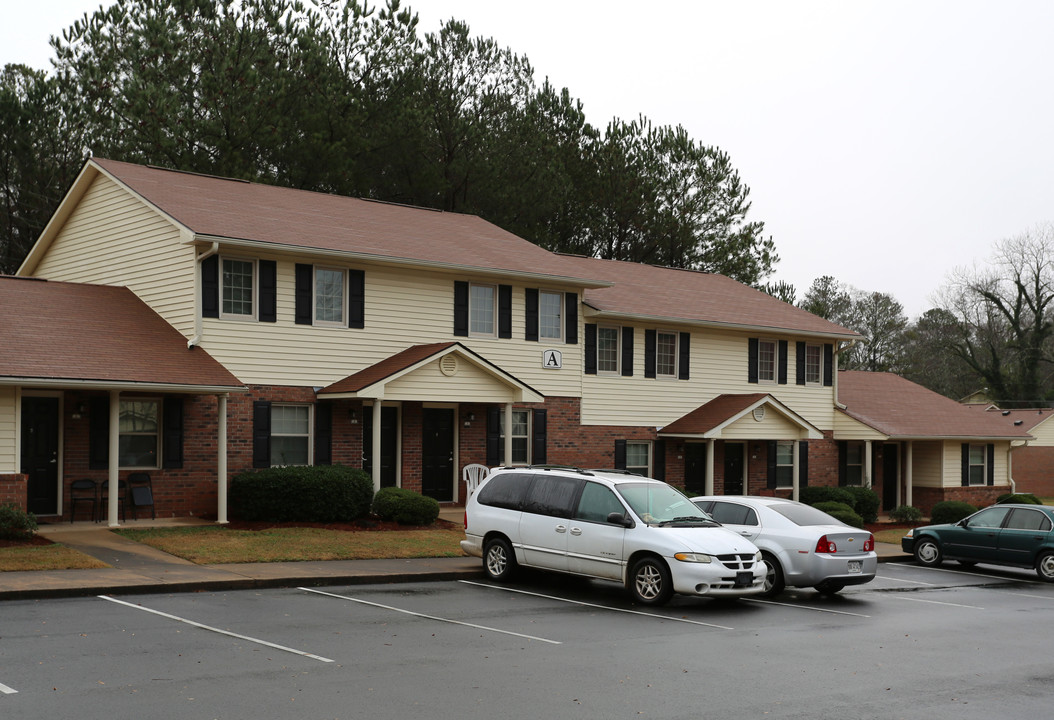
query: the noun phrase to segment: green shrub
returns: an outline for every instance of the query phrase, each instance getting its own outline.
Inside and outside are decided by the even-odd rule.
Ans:
[[[816,486],[808,486],[800,489],[799,496],[800,502],[810,505],[816,505],[817,503],[830,501],[843,503],[852,509],[855,504],[855,499],[853,495],[844,488],[838,487]]]
[[[913,506],[901,505],[890,512],[890,519],[897,522],[919,522],[922,518],[922,513],[920,509]]]
[[[435,522],[439,515],[439,503],[434,499],[406,489],[390,487],[380,489],[374,497],[372,509],[374,515],[383,520],[388,520],[407,525],[429,525]]]
[[[935,504],[931,512],[931,520],[934,524],[955,523],[977,511],[976,507],[968,503],[960,501],[943,501]]]
[[[1010,503],[1043,505],[1042,501],[1034,494],[1026,493],[1020,493],[1014,494],[1008,493],[999,496],[996,501],[999,504]]]
[[[231,516],[246,521],[301,522],[346,522],[368,515],[373,494],[373,487],[371,477],[360,469],[337,465],[325,466],[304,466],[271,468],[243,473],[232,479],[229,492],[229,505]]]
[[[848,525],[859,528],[864,528],[865,524],[862,517],[858,514],[848,505],[844,503],[832,501],[818,502],[814,507],[830,515],[835,519]]]
[[[21,540],[31,538],[38,528],[37,522],[34,514],[27,512],[12,504],[0,505],[0,538],[14,540]]]
[[[879,496],[873,489],[864,487],[846,487],[841,489],[847,491],[853,498],[853,510],[864,519],[865,523],[873,523],[877,521],[878,517],[878,512],[881,502]]]

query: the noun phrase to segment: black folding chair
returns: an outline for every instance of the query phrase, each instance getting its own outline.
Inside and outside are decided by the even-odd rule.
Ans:
[[[150,506],[152,519],[156,519],[156,512],[152,492],[152,482],[149,473],[143,472],[137,472],[129,475],[128,482],[134,519],[138,519],[138,508]]]
[[[81,479],[73,482],[70,487],[70,522],[73,523],[78,504],[82,504],[86,503],[90,506],[91,512],[90,516],[93,521],[97,521],[98,493],[97,484],[94,480],[88,479]]]

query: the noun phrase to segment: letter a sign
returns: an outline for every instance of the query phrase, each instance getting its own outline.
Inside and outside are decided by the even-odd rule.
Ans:
[[[557,350],[550,349],[543,351],[543,368],[548,369],[558,369],[562,368],[562,353]]]

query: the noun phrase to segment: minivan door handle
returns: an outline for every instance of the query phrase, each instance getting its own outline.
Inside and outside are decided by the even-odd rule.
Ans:
[[[572,527],[570,530],[570,534],[574,535],[575,536],[579,536],[583,533],[582,532],[581,528],[577,527]]]
[[[558,525],[555,527],[555,531],[559,533],[564,533],[568,530],[567,529],[565,525]]]

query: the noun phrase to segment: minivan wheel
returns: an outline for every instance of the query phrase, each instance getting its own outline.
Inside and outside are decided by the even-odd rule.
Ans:
[[[504,538],[496,537],[487,541],[484,550],[484,569],[487,576],[496,581],[505,581],[511,578],[516,569],[516,561],[511,546]]]
[[[1054,582],[1054,553],[1046,552],[1039,556],[1036,562],[1036,570],[1040,579],[1046,582]]]
[[[660,605],[666,603],[673,594],[672,582],[669,571],[665,564],[661,559],[654,557],[644,557],[634,563],[630,575],[629,588],[635,601],[644,605]]]
[[[778,560],[768,552],[762,554],[763,561],[766,565],[766,573],[764,587],[763,597],[771,597],[779,594],[784,590],[785,586],[784,574]]]
[[[935,567],[940,565],[942,561],[942,552],[938,543],[933,539],[929,537],[923,537],[917,541],[914,552],[915,558],[919,564],[929,567]]]

